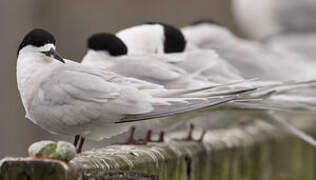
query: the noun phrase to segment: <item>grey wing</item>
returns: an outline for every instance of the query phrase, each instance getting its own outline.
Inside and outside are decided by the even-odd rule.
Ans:
[[[122,73],[121,75],[120,64],[123,62],[118,59],[116,65],[114,65],[115,71],[110,69],[94,68],[86,66],[85,68],[80,68],[80,71],[82,71],[85,73],[91,74],[108,81],[111,82],[121,85],[135,87],[133,88],[144,90],[154,90],[159,91],[164,90],[164,87],[161,85],[153,83],[139,79],[131,77],[125,77]],[[75,65],[77,65],[76,70],[77,72],[78,68],[78,64]]]
[[[289,34],[285,34],[274,37],[270,39],[269,40],[267,45],[275,49],[279,49],[284,48],[290,50],[289,52],[293,53],[294,52],[309,58],[313,61],[316,57],[316,33],[287,33]],[[300,60],[303,58],[299,58]]]
[[[241,80],[243,79],[237,69],[223,59],[219,58],[218,54],[211,50],[193,50],[188,52],[180,54],[176,54],[169,56],[171,60],[168,62],[174,64],[190,73],[190,76],[193,78],[203,77],[209,81],[214,82],[220,82],[218,83],[229,82],[235,80]]]
[[[146,120],[171,116],[197,110],[202,110],[202,109],[221,104],[232,101],[237,99],[239,97],[234,95],[232,96],[222,97],[203,99],[205,100],[198,99],[194,100],[189,100],[188,99],[186,103],[180,102],[171,102],[170,105],[164,106],[155,106],[153,111],[149,113],[134,115],[128,115],[124,117],[117,122],[115,123],[121,123],[137,121]]]
[[[68,123],[73,125],[78,124],[86,124],[94,121],[96,123],[110,123],[115,121],[115,119],[127,114],[135,114],[151,112],[152,108],[151,102],[148,101],[149,97],[141,93],[135,88],[120,85],[112,82],[113,78],[120,78],[111,73],[107,76],[90,71],[85,68],[71,66],[69,67],[65,66],[57,69],[41,84],[40,90],[42,94],[42,101],[45,106],[49,108],[54,109],[56,113],[62,114],[61,119],[64,123]]]
[[[190,65],[191,63],[192,65],[194,61],[199,62],[203,63],[202,62],[206,60],[209,61],[205,63],[204,67],[200,68],[200,74],[208,78],[208,80],[209,80],[222,83],[223,82],[229,82],[235,80],[241,80],[243,79],[240,74],[238,70],[225,60],[218,57],[218,55],[212,51],[208,50],[200,50],[198,51],[189,53],[187,57],[187,61],[191,61]]]
[[[139,57],[141,56],[133,57],[128,56],[130,57],[123,57],[119,59],[115,59],[115,65],[109,68],[109,70],[128,77],[131,77],[151,82],[159,84],[165,84],[182,77],[186,72],[181,69],[163,62],[162,60],[157,59],[157,57],[153,56]]]

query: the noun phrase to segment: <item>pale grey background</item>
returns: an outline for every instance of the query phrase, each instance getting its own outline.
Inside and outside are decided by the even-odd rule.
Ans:
[[[224,25],[236,30],[232,20],[229,0],[111,0],[113,1],[95,0],[90,1],[84,0],[69,1],[61,0],[48,1],[34,0],[1,0],[0,3],[0,49],[1,54],[0,69],[0,80],[1,84],[0,93],[0,112],[1,116],[0,127],[0,158],[4,156],[11,156],[26,155],[27,147],[36,140],[60,138],[49,134],[24,118],[24,110],[17,91],[15,70],[16,66],[16,51],[19,44],[25,34],[34,27],[39,27],[47,29],[54,34],[57,40],[58,51],[66,58],[75,59],[80,59],[85,51],[85,40],[91,33],[104,31],[109,32],[114,32],[122,28],[149,21],[160,21],[180,26],[184,25],[198,19],[211,17]]]

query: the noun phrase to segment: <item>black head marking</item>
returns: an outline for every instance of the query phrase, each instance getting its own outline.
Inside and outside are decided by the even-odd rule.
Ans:
[[[34,29],[26,35],[20,45],[18,49],[17,53],[24,47],[28,45],[30,45],[38,47],[44,46],[46,44],[55,44],[56,42],[56,41],[53,35],[47,31],[42,29]]]
[[[177,28],[173,26],[166,24],[161,23],[162,26],[163,24],[165,36],[164,45],[164,52],[166,53],[170,53],[183,52],[185,48],[186,44],[186,41],[184,36],[181,31]]]
[[[184,36],[181,31],[177,28],[171,25],[163,23],[157,22],[149,22],[146,24],[159,24],[163,26],[164,30],[165,39],[164,42],[164,52],[166,53],[170,53],[183,52],[185,48],[186,44],[186,41]]]
[[[193,26],[196,25],[207,24],[211,24],[220,25],[218,22],[212,19],[208,18],[209,19],[203,19],[196,21],[192,22],[191,26],[192,24]]]
[[[127,53],[127,47],[122,40],[117,37],[113,34],[105,33],[98,33],[93,35],[88,39],[87,44],[87,48],[89,49],[98,50],[107,51],[111,54],[109,55],[115,56],[126,55]]]

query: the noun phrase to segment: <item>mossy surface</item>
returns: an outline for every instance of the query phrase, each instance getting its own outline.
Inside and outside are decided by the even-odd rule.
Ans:
[[[24,160],[13,159],[9,160],[4,161],[6,162],[1,163],[0,172],[1,176],[1,179],[10,180],[30,180],[28,179],[37,180],[69,180],[71,176],[71,172],[69,171],[68,170],[67,166],[64,162],[51,160],[46,161],[40,160]]]
[[[145,146],[128,146],[114,145],[99,149],[84,152],[77,156],[68,163],[56,160],[23,158],[10,158],[0,161],[0,179],[30,179],[34,180],[41,179],[54,179],[59,180],[75,178],[76,179],[84,179],[95,178],[99,176],[110,177],[141,177],[144,179],[179,180],[198,180],[211,179],[226,180],[230,179],[235,180],[249,180],[256,179],[260,180],[277,179],[299,179],[314,180],[316,175],[315,170],[316,158],[315,149],[309,145],[298,140],[290,136],[285,135],[273,128],[269,128],[265,126],[255,127],[207,133],[204,143],[177,141],[170,141],[163,144],[155,143]]]

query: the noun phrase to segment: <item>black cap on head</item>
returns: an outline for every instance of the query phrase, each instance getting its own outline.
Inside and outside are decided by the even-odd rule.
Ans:
[[[186,41],[184,36],[181,31],[177,28],[168,24],[157,22],[149,22],[146,24],[159,24],[163,26],[164,30],[165,39],[164,42],[164,52],[166,53],[170,53],[183,52],[185,48],[186,44]]]
[[[47,31],[42,29],[34,29],[26,35],[20,45],[18,49],[17,53],[24,47],[28,45],[30,45],[38,47],[44,46],[46,44],[55,44],[56,42],[56,41],[53,35]]]
[[[93,35],[88,39],[87,44],[87,48],[89,49],[98,50],[107,51],[111,54],[109,55],[115,56],[126,55],[127,53],[127,47],[122,40],[117,37],[113,34],[105,33],[98,33]]]
[[[164,49],[165,53],[169,53],[182,52],[184,51],[186,45],[186,41],[184,36],[181,31],[177,28],[170,25],[164,24],[162,24],[164,28],[165,38],[164,45]]]
[[[217,23],[218,22],[212,19],[208,18],[209,19],[203,19],[196,21],[192,22],[191,26],[192,25],[196,25],[205,24],[212,24],[219,25],[221,24]]]

